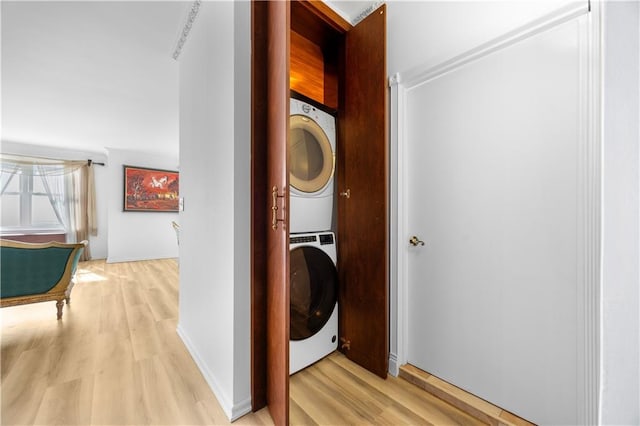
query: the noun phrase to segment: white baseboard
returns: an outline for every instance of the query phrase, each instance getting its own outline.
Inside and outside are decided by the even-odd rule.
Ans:
[[[251,398],[249,397],[239,402],[235,403],[227,396],[213,374],[208,368],[189,338],[179,324],[177,328],[177,333],[181,339],[215,396],[227,417],[231,421],[235,420],[251,411]]]
[[[389,367],[388,371],[392,376],[397,377],[399,373],[399,367],[397,359],[397,355],[393,353],[390,353],[389,358]]]
[[[178,255],[170,255],[167,254],[163,255],[149,257],[147,256],[139,257],[131,257],[123,256],[125,257],[111,256],[106,257],[106,263],[117,263],[130,262],[139,261],[152,260],[161,259],[178,258]]]
[[[251,412],[252,404],[251,397],[249,397],[233,405],[232,410],[232,415],[230,419],[232,422],[245,415]]]

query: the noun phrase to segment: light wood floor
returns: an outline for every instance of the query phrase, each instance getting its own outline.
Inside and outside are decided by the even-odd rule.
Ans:
[[[65,306],[62,321],[56,321],[54,301],[0,309],[1,329],[1,424],[82,425],[181,425],[230,424],[220,406],[176,333],[178,310],[178,272],[176,260],[169,259],[151,261],[109,264],[99,261],[80,263],[77,283],[72,292],[70,306]],[[291,424],[480,424],[476,420],[401,379],[379,379],[350,362],[343,355],[336,354],[291,377]],[[272,425],[268,411],[264,409],[237,420],[236,425]]]
[[[292,376],[290,380],[290,419],[292,424],[325,425],[477,425],[485,424],[408,382],[391,376],[384,380],[351,362],[343,355],[336,352],[323,360]]]

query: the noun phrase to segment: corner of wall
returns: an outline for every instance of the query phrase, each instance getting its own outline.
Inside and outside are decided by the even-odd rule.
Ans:
[[[198,351],[187,333],[179,323],[177,329],[177,333],[183,342],[188,351],[211,389],[222,408],[226,416],[232,421],[234,420],[233,416],[234,412],[238,410],[232,402],[232,400],[221,385],[218,382],[201,355]]]

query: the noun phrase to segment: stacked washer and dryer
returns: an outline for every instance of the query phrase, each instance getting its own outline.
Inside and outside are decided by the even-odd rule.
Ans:
[[[337,349],[338,323],[338,286],[336,246],[335,234],[331,232],[335,199],[335,187],[334,183],[336,136],[335,117],[301,100],[291,98],[290,105],[289,164],[290,178],[289,204],[290,236],[290,375],[317,361]]]

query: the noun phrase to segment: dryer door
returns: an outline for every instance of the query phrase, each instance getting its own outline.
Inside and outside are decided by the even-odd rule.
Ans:
[[[291,115],[290,120],[290,131],[288,157],[289,155],[290,185],[300,191],[307,193],[313,193],[321,190],[327,185],[333,174],[334,168],[334,155],[328,137],[319,125],[309,117],[302,115]]]
[[[322,329],[329,319],[337,302],[338,283],[337,271],[333,262],[325,252],[315,247],[303,246],[291,250],[290,257],[290,340],[303,340],[313,335]]]

